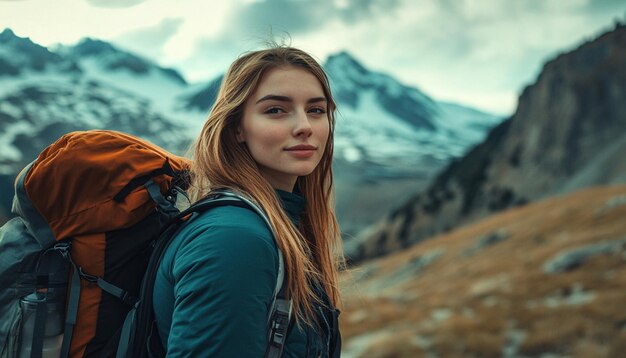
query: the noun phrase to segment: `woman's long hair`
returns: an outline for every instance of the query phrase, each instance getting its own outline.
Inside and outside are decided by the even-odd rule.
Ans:
[[[310,324],[316,321],[313,303],[320,300],[311,288],[314,282],[320,283],[334,306],[339,306],[338,271],[344,264],[340,234],[333,207],[333,185],[332,168],[335,102],[332,97],[328,79],[320,65],[307,52],[291,47],[275,47],[270,49],[246,53],[232,64],[223,80],[215,103],[201,133],[192,148],[193,163],[191,188],[193,200],[199,200],[214,188],[229,188],[249,195],[265,210],[273,227],[277,244],[283,253],[286,269],[287,292],[293,301],[297,319]],[[255,91],[263,75],[270,69],[284,66],[301,68],[313,74],[321,84],[327,101],[330,130],[322,158],[312,173],[298,178],[296,186],[307,201],[300,228],[296,228],[282,208],[275,191],[262,176],[256,163],[244,143],[237,143],[236,132],[242,120],[245,102]]]

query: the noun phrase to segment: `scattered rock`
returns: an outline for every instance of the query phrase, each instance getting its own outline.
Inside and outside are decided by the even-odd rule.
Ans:
[[[507,358],[514,358],[519,356],[518,351],[521,344],[527,335],[525,331],[517,329],[508,329],[506,333],[506,342],[502,350],[502,357]]]
[[[430,265],[441,256],[444,252],[444,250],[439,248],[439,249],[432,250],[420,256],[415,257],[406,265],[394,273],[394,277],[397,277],[403,280],[407,278],[412,278],[425,268]]]
[[[427,252],[420,256],[415,257],[405,265],[401,267],[391,274],[382,278],[370,288],[376,292],[380,292],[391,287],[402,284],[416,278],[419,273],[438,259],[445,251],[444,249],[438,248]]]
[[[436,322],[439,323],[444,321],[448,319],[452,314],[452,310],[448,308],[441,308],[439,309],[433,310],[431,313],[431,319]]]
[[[368,356],[365,354],[368,349],[378,341],[383,340],[392,334],[386,330],[382,330],[363,334],[349,339],[345,343],[345,348],[342,349],[341,356],[345,358],[355,358]]]
[[[497,289],[506,289],[510,288],[510,280],[509,275],[503,273],[498,275],[484,279],[478,281],[473,284],[470,289],[470,293],[475,296],[481,296],[493,291]]]
[[[626,239],[618,240],[580,247],[575,249],[567,250],[558,254],[544,264],[544,272],[550,274],[560,273],[577,268],[594,255],[609,254],[621,251],[623,246],[626,244]]]
[[[348,316],[348,320],[352,323],[359,323],[365,320],[371,315],[365,310],[359,310],[355,312],[354,312]]]
[[[618,207],[619,206],[626,205],[626,194],[624,195],[620,195],[609,199],[605,205],[605,207],[612,208]]]
[[[430,350],[432,346],[432,340],[422,335],[417,335],[412,338],[412,343],[426,351]]]
[[[467,318],[471,319],[475,319],[476,317],[476,315],[473,309],[466,307],[465,306],[462,310],[462,315]]]
[[[482,304],[487,307],[492,307],[498,304],[499,302],[498,298],[492,295],[487,297],[482,300]]]
[[[408,291],[404,292],[400,292],[396,293],[395,292],[390,296],[389,297],[393,299],[395,303],[400,304],[405,304],[410,303],[414,301],[419,298],[421,294],[418,292],[413,292]]]
[[[564,290],[548,297],[544,301],[545,305],[550,308],[556,308],[560,306],[567,305],[573,306],[578,305],[582,305],[590,302],[594,300],[596,295],[592,292],[584,291],[581,283],[576,283],[569,289]]]
[[[468,257],[472,256],[486,248],[506,240],[510,237],[510,233],[503,229],[498,230],[494,231],[487,234],[478,238],[473,246],[463,251],[462,256],[464,257]]]
[[[597,210],[596,215],[601,215],[606,213],[617,207],[623,206],[626,205],[626,195],[621,195],[610,198],[600,209]]]

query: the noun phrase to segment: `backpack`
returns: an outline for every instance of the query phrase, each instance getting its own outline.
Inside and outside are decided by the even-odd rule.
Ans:
[[[222,205],[245,206],[255,211],[270,225],[263,211],[249,199],[229,191],[216,192],[181,213],[175,205],[178,194],[183,194],[188,182],[189,162],[141,139],[115,131],[95,130],[69,133],[48,147],[16,177],[12,212],[18,215],[0,228],[0,357],[64,357],[105,356],[128,357],[162,356],[164,352],[156,334],[152,306],[152,289],[159,262],[170,241],[191,215]],[[283,265],[282,256],[279,249],[280,268],[273,302],[268,319],[268,344],[267,357],[280,357],[284,343],[284,333],[291,315],[291,301],[282,298]]]

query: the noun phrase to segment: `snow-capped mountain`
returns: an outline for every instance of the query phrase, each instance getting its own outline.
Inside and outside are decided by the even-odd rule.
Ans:
[[[469,146],[482,140],[487,129],[498,122],[500,118],[465,107],[449,103],[437,102],[416,88],[410,87],[385,74],[369,71],[346,52],[329,57],[325,65],[338,104],[339,112],[337,118],[336,151],[339,157],[349,162],[363,160],[388,169],[393,164],[393,171],[416,174],[443,165],[452,157],[460,156]]]
[[[92,129],[115,129],[138,135],[177,153],[182,153],[204,122],[217,94],[222,76],[205,83],[189,84],[176,70],[166,69],[153,62],[99,40],[85,39],[75,46],[61,46],[51,49],[33,43],[30,39],[18,37],[9,29],[0,34],[0,182],[1,187],[0,216],[8,214],[11,179],[24,165],[33,160],[44,147],[69,131]],[[431,176],[451,158],[462,154],[467,147],[479,141],[486,132],[499,118],[464,107],[437,102],[417,89],[407,86],[387,75],[370,71],[347,53],[343,52],[329,58],[325,64],[338,105],[336,140],[336,165],[338,181],[350,182],[364,178],[368,181]]]
[[[15,36],[10,30],[6,30],[0,34],[0,173],[7,175],[15,173],[24,165],[35,158],[39,151],[68,131],[101,128],[115,129],[139,135],[174,151],[180,151],[187,145],[189,137],[180,119],[187,119],[189,115],[176,116],[172,109],[174,104],[168,93],[180,92],[189,86],[176,71],[163,69],[148,61],[119,50],[104,42],[86,39],[74,47],[62,47],[53,52],[26,39]]]
[[[18,37],[9,29],[5,29],[0,35],[0,76],[4,79],[8,77],[13,77],[30,72],[37,72],[41,73],[47,70],[54,69],[57,73],[62,73],[67,75],[74,74],[81,71],[75,63],[64,58],[58,54],[50,51],[46,48],[38,45],[27,39]]]
[[[163,68],[148,60],[117,48],[106,42],[87,38],[82,41],[77,45],[72,47],[58,47],[57,52],[74,61],[93,79],[103,84],[121,89],[128,92],[133,93],[147,100],[154,109],[169,117],[174,118],[181,114],[177,109],[177,95],[190,87],[184,78],[175,70]]]

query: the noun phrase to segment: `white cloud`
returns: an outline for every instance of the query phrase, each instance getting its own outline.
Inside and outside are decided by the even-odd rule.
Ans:
[[[164,57],[164,47],[173,36],[175,36],[184,21],[182,18],[165,18],[160,23],[155,26],[147,27],[135,30],[112,39],[112,41],[149,58],[159,60]]]
[[[121,8],[130,7],[136,5],[145,1],[146,0],[87,0],[87,2],[94,6],[108,8]]]

